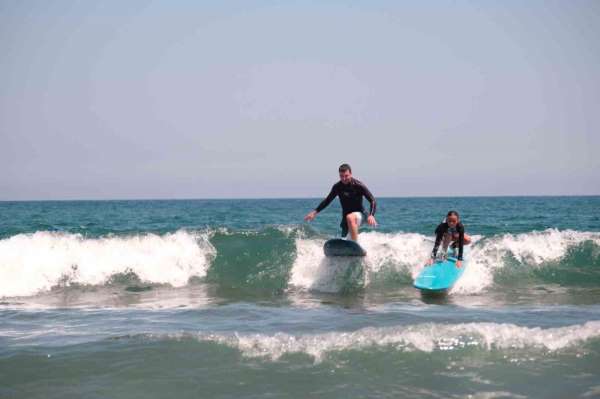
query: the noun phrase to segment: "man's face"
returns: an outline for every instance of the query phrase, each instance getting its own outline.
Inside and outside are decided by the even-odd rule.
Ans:
[[[352,176],[351,172],[347,170],[345,171],[339,172],[340,181],[344,184],[346,184],[350,183]]]

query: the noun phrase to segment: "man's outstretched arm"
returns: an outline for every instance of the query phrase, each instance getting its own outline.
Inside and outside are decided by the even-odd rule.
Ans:
[[[330,192],[324,200],[312,211],[307,214],[304,219],[306,221],[310,221],[314,219],[318,213],[328,206],[333,200],[337,195],[337,193],[335,189],[335,185],[334,185],[331,190]]]

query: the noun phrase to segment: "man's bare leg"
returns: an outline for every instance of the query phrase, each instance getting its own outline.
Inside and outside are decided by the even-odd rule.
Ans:
[[[347,223],[350,234],[352,240],[356,242],[358,237],[358,225],[356,215],[352,214],[347,214],[346,219]]]

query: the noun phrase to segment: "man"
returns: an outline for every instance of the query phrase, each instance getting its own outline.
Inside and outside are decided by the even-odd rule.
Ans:
[[[340,201],[342,208],[343,216],[340,225],[342,229],[342,237],[347,236],[349,231],[352,240],[357,242],[358,234],[358,229],[363,220],[364,209],[362,197],[365,196],[370,203],[370,210],[367,219],[368,224],[372,226],[378,225],[374,216],[376,209],[376,200],[366,186],[358,180],[353,178],[350,165],[346,164],[342,164],[339,168],[339,173],[340,181],[334,184],[328,196],[320,203],[316,209],[308,213],[303,220],[308,221],[312,221],[320,211],[327,207],[336,196],[339,196]]]

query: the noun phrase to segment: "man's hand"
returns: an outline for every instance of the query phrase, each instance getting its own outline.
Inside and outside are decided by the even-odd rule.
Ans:
[[[377,224],[376,220],[373,215],[369,215],[367,219],[367,223],[372,226],[377,226]]]
[[[314,210],[310,212],[304,217],[305,222],[306,221],[312,221],[316,216],[318,211]]]
[[[456,262],[456,266],[457,268],[461,268],[462,266],[462,262],[461,260],[457,260]]]

